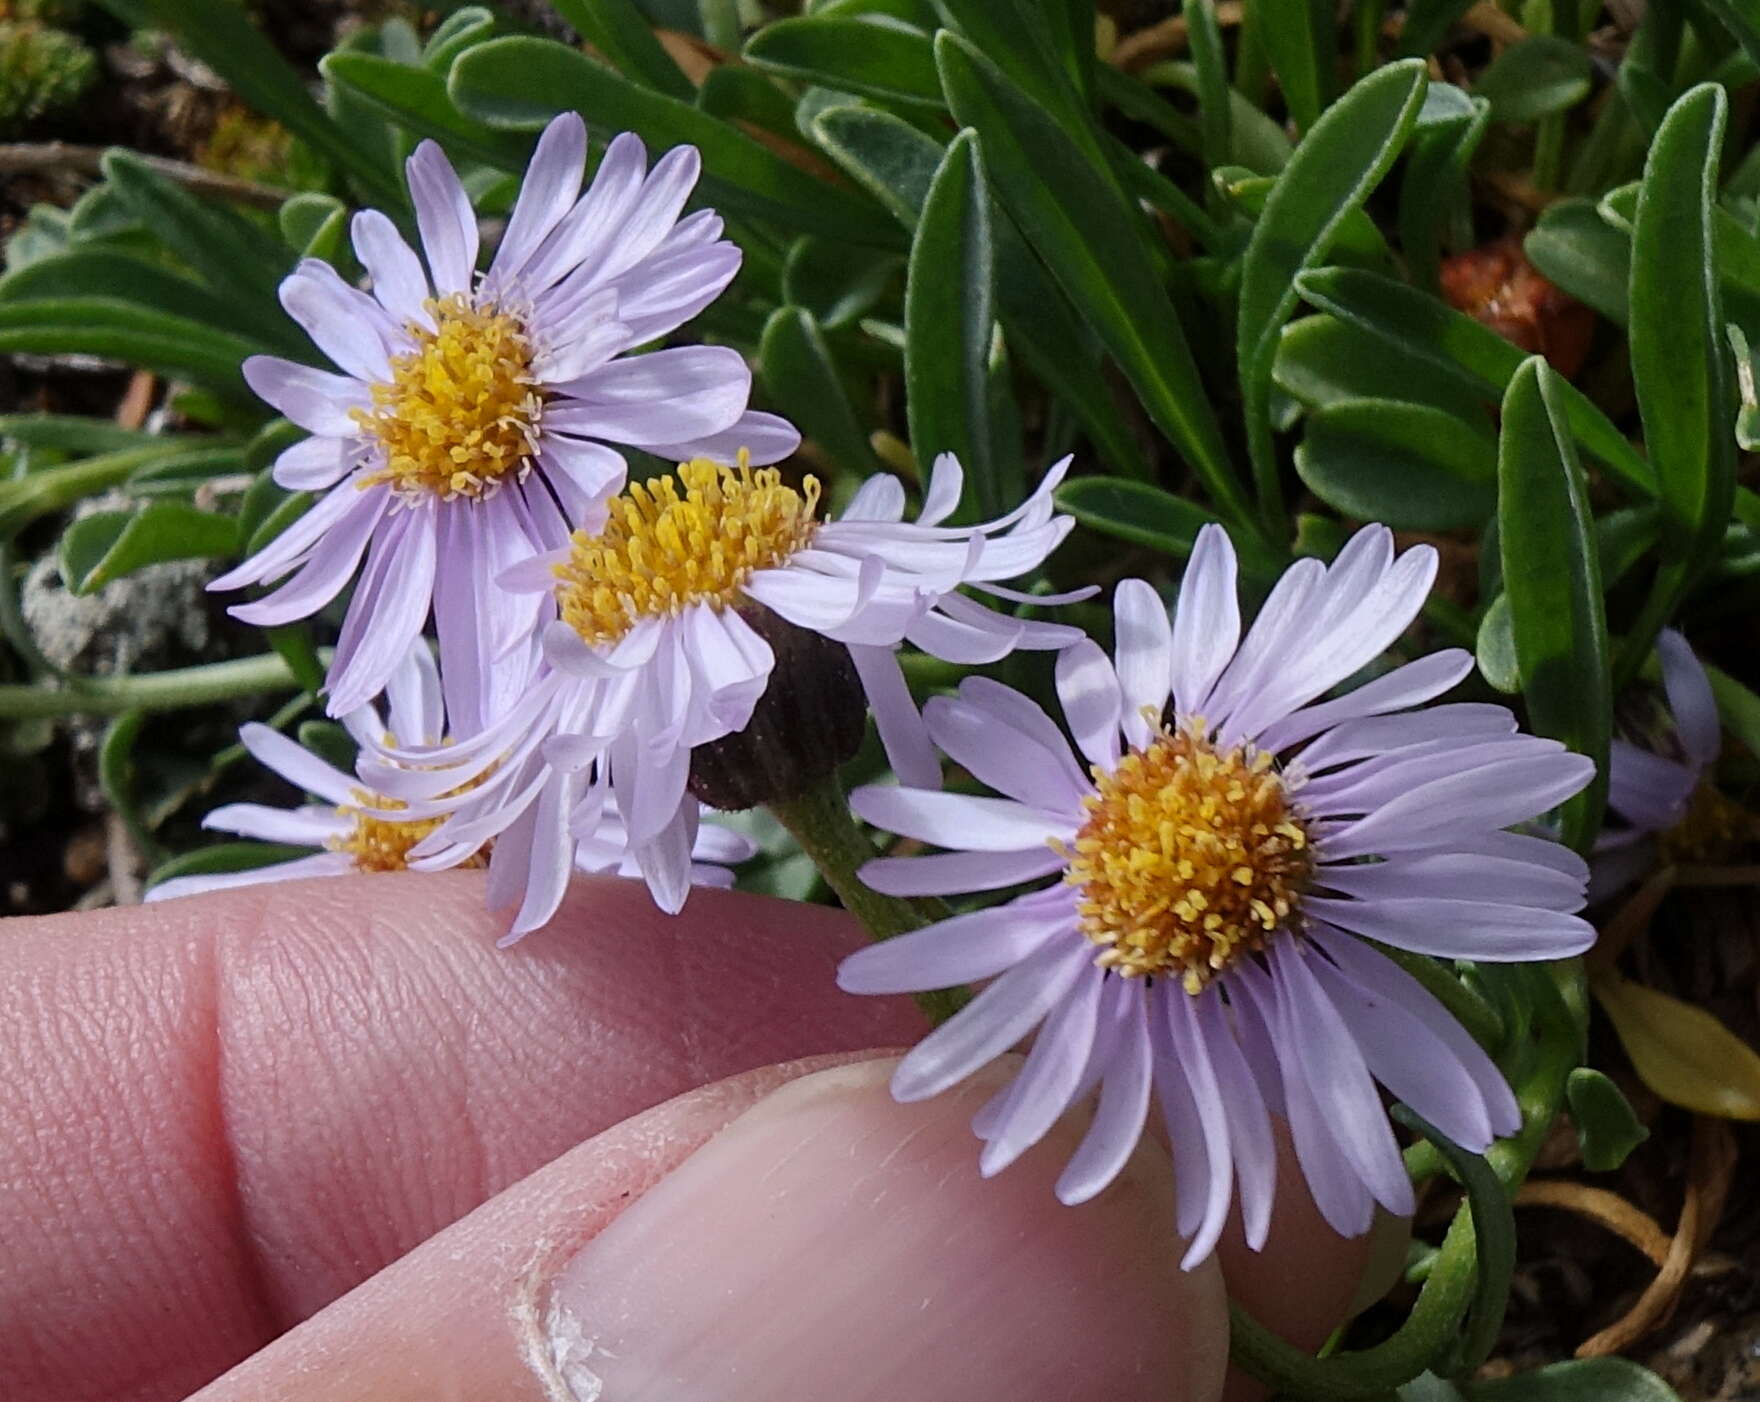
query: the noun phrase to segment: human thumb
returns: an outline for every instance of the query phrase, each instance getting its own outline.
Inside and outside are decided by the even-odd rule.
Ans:
[[[1104,1402],[1210,1402],[1219,1395],[1226,1365],[1227,1313],[1218,1267],[1179,1270],[1168,1155],[1148,1140],[1108,1191],[1078,1209],[1058,1205],[1051,1188],[1083,1129],[1069,1122],[996,1180],[981,1179],[968,1121],[1010,1070],[1002,1066],[927,1104],[897,1105],[887,1092],[891,1060],[771,1068],[689,1093],[597,1136],[478,1209],[199,1394],[200,1402],[381,1402],[490,1397],[506,1402],[852,1402],[909,1397],[916,1402],[1016,1402],[1022,1398]]]

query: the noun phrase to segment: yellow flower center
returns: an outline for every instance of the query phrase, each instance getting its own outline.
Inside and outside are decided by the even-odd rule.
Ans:
[[[327,847],[351,856],[357,871],[376,873],[407,870],[410,850],[437,829],[445,820],[444,816],[402,821],[375,816],[369,809],[397,811],[408,807],[404,802],[356,788],[352,791],[357,803],[339,806],[338,813],[352,820],[352,828],[346,835],[330,839]],[[465,868],[480,868],[487,865],[492,843],[485,846],[459,865]]]
[[[776,468],[753,470],[742,456],[737,468],[699,458],[679,466],[675,475],[632,484],[610,504],[609,520],[600,534],[575,533],[570,558],[556,567],[558,600],[563,619],[589,644],[615,643],[643,618],[676,614],[689,605],[703,602],[720,609],[736,601],[741,587],[755,571],[776,566],[809,543],[818,525],[813,518],[820,494],[819,482],[809,475],[799,492],[784,484]]]
[[[1102,949],[1095,962],[1124,976],[1179,977],[1188,993],[1196,993],[1241,956],[1259,949],[1290,914],[1313,868],[1312,850],[1269,755],[1245,747],[1218,752],[1196,727],[1163,733],[1144,749],[1127,754],[1110,773],[1095,770],[1097,792],[1085,801],[1089,816],[1069,849],[1065,880],[1083,891],[1079,907],[1083,932]]]
[[[372,385],[373,410],[355,409],[350,416],[385,449],[385,465],[360,480],[361,487],[387,481],[401,496],[481,497],[494,493],[511,473],[517,481],[531,469],[542,402],[531,377],[532,354],[520,320],[510,313],[472,306],[461,293],[426,303],[436,327],[408,326],[416,348],[392,359],[390,382]]]
[[[1704,778],[1695,790],[1680,821],[1657,838],[1665,862],[1682,863],[1729,861],[1750,844],[1760,840],[1760,818],[1723,794],[1710,778]]]

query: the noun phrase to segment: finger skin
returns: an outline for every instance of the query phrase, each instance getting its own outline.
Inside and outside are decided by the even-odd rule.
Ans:
[[[831,910],[703,890],[677,920],[657,912],[639,885],[613,880],[577,882],[556,924],[507,951],[493,947],[500,925],[483,911],[479,873],[315,880],[86,915],[10,921],[0,931],[0,1367],[8,1402],[153,1402],[181,1397],[573,1144],[703,1082],[798,1056],[914,1042],[924,1025],[909,1001],[850,997],[835,989],[833,967],[861,938],[851,923]]]
[[[1050,1188],[1085,1126],[1072,1116],[1007,1172],[987,1182],[978,1173],[966,1121],[1015,1067],[995,1065],[934,1101],[899,1106],[886,1089],[892,1062],[863,1062],[799,1079],[736,1120],[758,1089],[799,1068],[787,1068],[696,1092],[607,1132],[517,1185],[204,1391],[194,1402],[413,1402],[452,1397],[518,1402],[628,1398],[633,1402],[883,1402],[1014,1402],[1027,1397],[1089,1402],[1215,1402],[1227,1357],[1224,1295],[1215,1262],[1182,1273],[1174,1250],[1171,1167],[1160,1145],[1147,1139],[1117,1181],[1095,1201],[1073,1210],[1056,1205]],[[569,1297],[580,1314],[557,1314]]]

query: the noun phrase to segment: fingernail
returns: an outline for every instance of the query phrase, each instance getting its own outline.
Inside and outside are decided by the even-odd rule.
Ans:
[[[981,1180],[969,1120],[1007,1072],[1003,1067],[929,1103],[898,1106],[886,1091],[893,1063],[881,1060],[836,1068],[794,1081],[744,1113],[606,1227],[561,1269],[546,1312],[552,1359],[576,1402],[844,1402],[909,1397],[914,1402],[981,1402],[1024,1397],[1121,1401],[1215,1398],[1226,1366],[1226,1305],[1216,1266],[1181,1273],[1166,1152],[1147,1143],[1111,1188],[1081,1208],[1062,1207],[1051,1190],[1083,1127],[1067,1123],[1000,1177]]]

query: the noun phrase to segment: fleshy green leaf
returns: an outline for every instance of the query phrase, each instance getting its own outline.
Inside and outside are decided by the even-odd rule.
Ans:
[[[1327,101],[1327,74],[1334,63],[1334,43],[1335,9],[1321,0],[1258,0],[1260,28],[1269,61],[1277,78],[1292,120],[1303,133],[1313,127]]]
[[[176,856],[155,869],[146,884],[148,890],[174,877],[230,873],[251,870],[312,854],[314,848],[255,842],[229,842],[205,847]]]
[[[961,508],[964,519],[989,519],[1004,513],[1019,494],[1019,480],[1004,487],[993,460],[988,398],[988,366],[994,329],[992,296],[994,255],[990,227],[989,199],[976,133],[963,132],[948,149],[923,207],[911,253],[906,299],[906,400],[912,449],[921,465],[943,451],[956,453],[965,469],[966,496]]]
[[[864,477],[878,466],[865,432],[850,401],[831,351],[813,315],[800,307],[780,307],[772,314],[763,331],[758,354],[758,369],[769,395],[808,438],[815,440],[827,454],[847,469]]]
[[[1514,645],[1512,617],[1508,596],[1499,592],[1486,608],[1480,621],[1475,644],[1476,665],[1488,684],[1506,694],[1518,694],[1521,689],[1521,679]]]
[[[901,267],[901,260],[895,255],[810,236],[799,239],[791,246],[783,267],[783,291],[786,302],[807,308],[824,329],[834,329],[853,323],[868,313],[887,292]]]
[[[260,347],[198,322],[114,300],[83,297],[68,297],[0,305],[0,354],[19,352],[38,354],[84,353],[185,377],[234,398],[249,398],[240,370],[241,362]]]
[[[1414,123],[1426,84],[1424,65],[1417,59],[1391,64],[1358,83],[1325,113],[1299,145],[1267,201],[1242,260],[1237,320],[1237,353],[1249,440],[1262,506],[1273,517],[1281,514],[1281,494],[1269,412],[1271,374],[1279,330],[1299,302],[1295,276],[1320,261],[1347,216],[1357,209],[1392,164]]]
[[[1464,1384],[1466,1402],[1682,1402],[1674,1390],[1647,1369],[1625,1358],[1604,1357],[1560,1362],[1506,1378]]]
[[[744,47],[744,58],[754,66],[784,76],[905,105],[939,110],[944,105],[929,35],[887,17],[827,18],[815,17],[783,18],[758,30]]]
[[[1566,1093],[1584,1164],[1591,1172],[1610,1172],[1619,1168],[1633,1149],[1648,1137],[1649,1132],[1638,1120],[1629,1102],[1616,1084],[1601,1072],[1588,1067],[1578,1067],[1567,1079]]]
[[[624,74],[674,98],[689,102],[693,96],[691,82],[667,53],[653,32],[653,23],[633,0],[554,0],[558,13]]]
[[[1431,290],[1437,286],[1440,251],[1450,219],[1467,219],[1468,167],[1488,124],[1489,108],[1483,99],[1468,99],[1457,89],[1445,84],[1431,84],[1421,120],[1439,94],[1453,94],[1452,102],[1465,102],[1465,109],[1418,124],[1400,188],[1398,215],[1399,240],[1414,282]]]
[[[1698,1113],[1740,1120],[1760,1120],[1760,1056],[1707,1010],[1634,982],[1612,975],[1595,980],[1592,991],[1607,1012],[1638,1075],[1650,1089],[1665,1100]]]
[[[1534,34],[1503,51],[1476,79],[1473,91],[1489,103],[1493,120],[1509,123],[1531,123],[1554,113],[1566,111],[1587,96],[1592,86],[1593,69],[1588,53],[1578,44],[1551,34]]]
[[[1628,287],[1631,263],[1630,237],[1607,221],[1593,202],[1586,200],[1565,200],[1549,207],[1523,241],[1525,255],[1548,280],[1617,323],[1624,324],[1628,317]]]
[[[455,62],[447,87],[454,102],[464,112],[497,127],[535,131],[561,110],[576,110],[594,127],[636,131],[657,149],[690,143],[699,149],[703,163],[702,195],[717,206],[798,232],[817,233],[865,245],[902,248],[904,240],[868,199],[806,171],[752,138],[686,102],[641,87],[594,60],[557,42],[520,36],[494,39],[470,49]]]
[[[1076,478],[1062,484],[1055,493],[1056,504],[1080,523],[1098,532],[1161,552],[1175,558],[1187,558],[1199,529],[1215,520],[1213,515],[1190,502],[1149,484],[1116,477],[1090,476]]]
[[[1380,522],[1395,529],[1440,530],[1482,525],[1495,510],[1497,497],[1497,458],[1495,441],[1488,427],[1432,407],[1383,399],[1356,399],[1336,401],[1310,413],[1305,437],[1295,451],[1295,464],[1305,484],[1320,498],[1345,515]]]
[[[247,338],[259,349],[291,354],[307,354],[304,338],[288,319],[256,316],[236,298],[228,298],[160,263],[108,248],[81,248],[37,261],[0,278],[0,303],[91,297],[131,303],[144,309],[196,320]]]
[[[1504,588],[1509,604],[1516,657],[1530,722],[1536,732],[1556,739],[1596,763],[1595,779],[1561,807],[1562,838],[1584,851],[1598,832],[1606,797],[1612,702],[1603,593],[1597,544],[1583,478],[1554,374],[1541,357],[1533,357],[1518,371],[1505,395],[1498,465],[1498,518]]]
[[[1122,473],[1148,478],[1149,470],[1138,445],[1114,407],[1114,393],[1101,371],[1091,335],[1075,316],[1061,290],[1051,282],[1011,221],[993,218],[991,232],[995,246],[996,302],[1012,350],[1081,422],[1104,464]],[[864,186],[908,228],[914,228],[943,151],[932,139],[895,116],[858,107],[833,107],[814,119],[815,140],[850,176]]]
[[[1387,278],[1354,269],[1326,268],[1303,273],[1298,280],[1300,295],[1313,305],[1382,340],[1397,351],[1455,378],[1469,391],[1499,400],[1526,357],[1522,351],[1491,329],[1433,297]],[[1579,445],[1644,497],[1654,497],[1657,489],[1651,466],[1598,407],[1566,381],[1556,386]]]
[[[473,159],[511,173],[524,170],[533,144],[521,135],[498,130],[459,111],[450,98],[444,74],[425,67],[412,67],[375,54],[339,49],[324,57],[319,66],[325,78],[356,96],[373,111],[418,136],[436,139],[456,157]]]
[[[1457,370],[1438,368],[1427,359],[1409,354],[1386,340],[1334,316],[1323,314],[1300,318],[1283,327],[1274,368],[1274,383],[1285,393],[1311,409],[1341,400],[1386,398],[1441,409],[1468,423],[1491,424],[1486,409],[1488,390],[1469,387]]]
[[[63,532],[60,542],[60,571],[69,591],[77,595],[88,594],[145,566],[175,560],[231,556],[237,545],[237,523],[232,517],[204,511],[180,500],[157,500],[134,512],[97,512],[78,518]]]
[[[1097,169],[1029,97],[965,42],[944,31],[936,41],[943,82],[957,120],[978,130],[984,146],[986,168],[997,196],[1134,385],[1150,417],[1193,467],[1224,515],[1243,527],[1250,520],[1249,508],[1229,460],[1216,417],[1174,310],[1135,231],[1135,216],[1107,172]]]
[[[1206,165],[1212,168],[1233,162],[1233,91],[1230,85],[1222,39],[1212,0],[1183,0],[1182,12],[1186,20],[1199,103],[1202,152]]]

